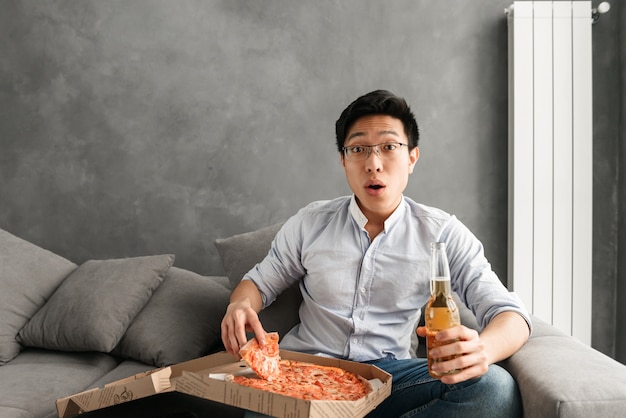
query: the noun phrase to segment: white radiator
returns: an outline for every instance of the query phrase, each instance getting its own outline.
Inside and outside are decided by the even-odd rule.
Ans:
[[[509,243],[509,285],[521,298],[533,314],[587,344],[591,345],[592,237],[592,65],[591,1],[515,1],[507,11],[509,32]]]

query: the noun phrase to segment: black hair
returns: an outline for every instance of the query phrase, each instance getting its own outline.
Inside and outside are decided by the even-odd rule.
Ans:
[[[409,142],[408,147],[410,150],[418,146],[419,138],[419,129],[415,117],[405,99],[401,98],[386,90],[377,90],[366,94],[358,98],[349,105],[342,113],[335,126],[336,136],[336,144],[339,152],[342,152],[347,133],[352,126],[359,118],[369,115],[386,115],[391,116],[400,120],[404,126],[404,130]]]

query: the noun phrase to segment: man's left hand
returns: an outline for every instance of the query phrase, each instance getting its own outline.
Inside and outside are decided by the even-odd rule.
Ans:
[[[458,356],[449,360],[434,364],[433,369],[441,373],[451,370],[460,369],[459,373],[441,376],[441,381],[446,384],[453,384],[457,383],[484,375],[488,370],[489,365],[485,347],[477,331],[461,325],[441,331],[436,335],[437,340],[449,343],[440,346],[428,351],[428,356],[434,359]],[[426,337],[426,327],[417,327],[417,334],[422,337]]]

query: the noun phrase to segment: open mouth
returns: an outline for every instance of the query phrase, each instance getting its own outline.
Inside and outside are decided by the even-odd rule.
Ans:
[[[385,188],[385,184],[383,182],[376,179],[372,179],[367,183],[366,184],[366,189],[373,193],[381,190]]]

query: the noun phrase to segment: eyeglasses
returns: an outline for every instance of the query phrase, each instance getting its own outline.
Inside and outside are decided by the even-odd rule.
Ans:
[[[342,149],[346,159],[355,161],[362,160],[366,160],[374,149],[379,157],[380,158],[392,158],[398,155],[403,146],[408,146],[407,144],[396,142],[387,142],[385,143],[370,145],[355,145],[344,147]]]

